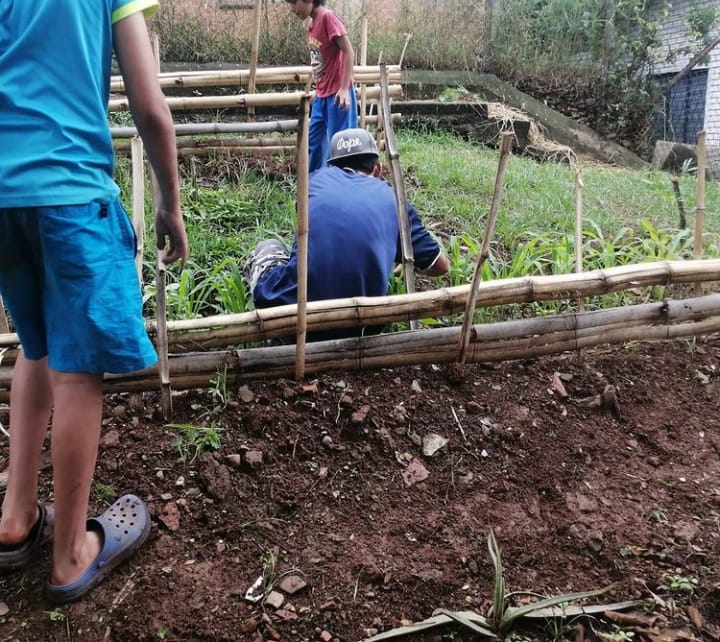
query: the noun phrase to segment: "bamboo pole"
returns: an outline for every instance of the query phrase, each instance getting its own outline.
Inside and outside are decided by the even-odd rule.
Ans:
[[[203,158],[207,157],[214,158],[223,158],[232,159],[241,156],[264,157],[278,155],[294,155],[296,148],[296,143],[289,143],[285,145],[271,146],[214,147],[191,147],[179,149],[177,154],[179,158],[191,158],[189,157]]]
[[[406,33],[406,37],[404,45],[402,49],[398,65],[401,68],[403,62],[407,47],[412,36],[412,33]]]
[[[512,132],[504,132],[501,137],[498,166],[490,209],[488,214],[482,246],[478,256],[470,290],[470,296],[465,311],[458,349],[458,363],[465,363],[467,349],[469,342],[469,336],[476,306],[478,287],[482,279],[482,267],[489,254],[490,243],[493,235],[500,202],[504,188],[504,178],[513,138]]]
[[[308,133],[309,123],[310,99],[308,95],[301,103],[301,115],[297,141],[297,227],[298,261],[296,348],[295,369],[295,380],[300,382],[304,378],[307,322],[307,286],[309,215],[308,209],[309,179]]]
[[[262,9],[262,0],[255,0],[255,4],[253,18],[253,28],[251,42],[251,47],[249,67],[248,89],[248,93],[255,93],[256,89],[257,66],[258,62],[260,33]],[[251,122],[255,120],[255,108],[252,106],[248,108],[247,119]]]
[[[158,369],[161,393],[161,405],[164,419],[169,420],[172,414],[172,396],[169,363],[169,350],[167,328],[166,275],[166,267],[161,258],[160,251],[156,248],[156,329],[158,360]],[[154,213],[160,205],[160,190],[157,177],[150,167],[151,189]],[[160,52],[159,37],[154,33],[152,42],[157,72],[160,73]]]
[[[364,67],[367,63],[368,37],[368,27],[367,4],[367,0],[363,0],[362,9],[362,28],[361,37],[360,60],[360,65]],[[360,82],[360,122],[359,124],[361,128],[366,128],[367,112],[366,113],[367,103],[367,87],[365,82]]]
[[[477,305],[484,307],[603,295],[628,289],[691,284],[696,281],[711,282],[720,280],[720,259],[670,261],[623,266],[574,274],[515,278],[479,283]],[[446,317],[461,313],[466,309],[470,291],[469,284],[412,294],[377,297],[364,297],[308,302],[308,331],[314,331],[398,322],[427,317]],[[265,340],[272,337],[292,335],[297,325],[297,305],[287,305],[236,314],[227,314],[195,319],[187,319],[168,322],[169,341],[175,352],[213,349]],[[0,334],[0,350],[7,350],[3,357],[3,364],[13,364],[19,341],[16,334]],[[147,329],[151,335],[157,334],[155,322],[147,321]]]
[[[273,147],[296,146],[296,140],[295,136],[269,136],[267,137],[242,137],[187,139],[178,140],[177,145],[177,149],[210,147],[214,148],[263,147]],[[131,143],[123,141],[114,143],[114,148],[117,153],[126,153],[131,150]]]
[[[240,94],[225,96],[177,97],[165,97],[166,102],[172,111],[185,110],[220,109],[229,108],[246,109],[251,106],[255,107],[268,106],[299,106],[302,99],[308,92],[302,91],[292,92],[270,92],[258,94]],[[129,111],[129,104],[126,97],[112,98],[107,105],[110,112],[123,111]],[[389,94],[393,97],[402,96],[402,86],[398,84],[391,84],[388,88]],[[380,95],[380,87],[368,87],[368,99],[377,99]]]
[[[216,122],[175,124],[175,137],[181,137],[198,135],[251,134],[295,132],[298,127],[298,119],[286,120],[248,123],[244,122],[230,122],[226,123]],[[112,127],[111,134],[113,139],[129,139],[138,135],[137,129],[133,127]],[[399,124],[402,119],[402,113],[393,111],[392,116],[393,124]],[[368,116],[367,124],[375,124],[378,118],[377,116]]]
[[[143,280],[143,264],[145,217],[145,190],[144,157],[143,143],[139,136],[135,136],[130,141],[132,185],[132,222],[137,240],[137,246],[135,262],[139,281],[142,288]]]
[[[670,180],[672,185],[676,200],[679,216],[679,227],[682,231],[687,228],[687,222],[684,204],[680,188],[680,182],[678,177],[673,175]]]
[[[701,259],[703,255],[703,234],[704,230],[705,196],[706,170],[707,165],[706,146],[706,134],[704,130],[698,133],[696,150],[697,162],[696,191],[697,189],[694,235],[694,259]],[[695,294],[699,294],[700,290],[700,282],[695,285]]]
[[[163,89],[215,87],[249,86],[251,73],[250,69],[236,69],[234,70],[220,70],[185,72],[167,72],[158,74],[158,81]],[[313,78],[312,68],[308,66],[277,67],[255,68],[255,86],[263,84],[295,84],[305,86],[308,81],[312,82]],[[353,76],[357,81],[371,84],[380,82],[380,71],[379,66],[356,65],[353,70]],[[110,93],[124,93],[125,89],[123,80],[121,76],[112,76]],[[388,65],[389,80],[400,83],[402,76],[400,65]]]
[[[386,153],[391,170],[393,187],[395,194],[402,255],[402,264],[406,289],[406,293],[413,293],[415,289],[415,277],[414,258],[404,181],[391,118],[390,95],[385,64],[381,64],[381,96],[383,129],[385,134]],[[411,329],[417,329],[418,323],[414,319],[410,325]]]
[[[583,206],[584,186],[581,167],[575,167],[575,273],[580,274],[584,271],[583,266]],[[579,312],[584,312],[584,300],[581,296],[577,298],[577,308]]]
[[[479,325],[474,328],[468,358],[469,362],[491,362],[540,357],[584,348],[643,340],[667,340],[680,337],[705,335],[720,330],[720,293],[703,297],[579,313]],[[334,370],[353,370],[452,362],[456,359],[461,327],[452,327],[312,343],[308,344],[306,372],[318,373]],[[178,355],[171,357],[170,370],[175,390],[206,386],[219,370],[227,372],[228,384],[263,377],[289,377],[295,366],[295,346],[281,346]],[[154,389],[157,379],[156,367],[125,375],[106,375],[104,388],[106,392]],[[0,366],[0,390],[10,390],[12,367]]]

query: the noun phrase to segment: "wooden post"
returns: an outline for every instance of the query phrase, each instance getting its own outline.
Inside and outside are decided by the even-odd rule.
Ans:
[[[698,133],[696,149],[697,163],[696,190],[697,188],[694,236],[694,259],[700,259],[703,257],[703,234],[704,230],[705,196],[706,170],[707,165],[706,146],[706,132],[703,130]],[[695,293],[698,294],[701,288],[700,283],[695,283]]]
[[[256,87],[256,77],[259,54],[259,44],[262,9],[263,0],[255,0],[255,5],[253,17],[253,28],[251,44],[251,49],[249,65],[249,70],[248,93],[255,93]],[[247,121],[255,121],[255,110],[254,106],[249,106],[247,113]]]
[[[135,260],[139,283],[142,288],[143,282],[143,276],[142,274],[143,264],[145,217],[145,182],[143,148],[143,144],[140,137],[134,136],[130,142],[132,174],[132,221],[137,240],[137,254]]]
[[[172,412],[172,400],[169,361],[167,325],[166,290],[166,267],[157,250],[156,255],[156,325],[157,337],[158,367],[161,389],[161,402],[164,420],[170,419]],[[160,201],[159,186],[155,174],[150,167],[150,173],[152,190],[153,212]],[[160,73],[160,49],[159,38],[158,34],[153,34],[152,42],[157,72]]]
[[[397,149],[391,115],[390,99],[389,95],[387,69],[385,65],[381,63],[381,91],[382,119],[385,136],[386,153],[391,170],[393,186],[395,192],[402,253],[402,261],[406,290],[408,294],[415,292],[414,252],[412,244],[404,181]],[[417,320],[412,320],[409,325],[413,330],[418,328]]]
[[[575,172],[575,272],[579,274],[584,271],[583,264],[583,195],[584,185],[582,177],[582,171],[580,167],[576,167]],[[577,308],[578,312],[584,312],[584,301],[583,297],[578,297],[577,302]]]
[[[310,102],[310,97],[306,96],[301,102],[301,111],[298,125],[297,142],[297,232],[298,254],[297,309],[296,344],[295,377],[298,382],[304,378],[305,364],[307,317],[307,278],[309,215],[308,211],[309,177],[308,138]]]
[[[467,349],[469,342],[479,285],[482,279],[482,267],[489,253],[490,242],[493,235],[500,201],[504,187],[504,177],[514,135],[510,132],[504,132],[501,137],[498,166],[495,182],[493,195],[487,221],[481,250],[478,256],[467,304],[465,309],[462,330],[459,337],[458,362],[465,363]]]
[[[362,13],[362,31],[361,38],[360,59],[359,64],[363,66],[367,66],[368,33],[367,0],[363,0]],[[361,82],[360,87],[360,120],[359,124],[361,128],[366,128],[367,89],[366,84]]]

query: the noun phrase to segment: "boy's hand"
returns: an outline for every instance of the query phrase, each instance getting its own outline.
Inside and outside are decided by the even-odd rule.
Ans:
[[[349,95],[349,88],[338,90],[335,96],[335,102],[340,108],[344,109],[348,109],[350,104]]]
[[[189,253],[188,243],[183,218],[179,210],[175,211],[169,211],[161,208],[156,212],[155,221],[156,245],[159,250],[165,250],[162,256],[163,263],[169,265],[178,260],[184,264],[187,260]]]

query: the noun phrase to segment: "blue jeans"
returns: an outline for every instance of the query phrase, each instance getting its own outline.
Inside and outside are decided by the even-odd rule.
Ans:
[[[350,128],[356,128],[358,124],[357,106],[355,88],[351,87],[349,93],[350,104],[347,109],[338,107],[335,102],[335,95],[322,98],[315,97],[312,106],[308,135],[309,157],[309,171],[312,172],[324,166],[329,156],[331,138],[336,132]]]

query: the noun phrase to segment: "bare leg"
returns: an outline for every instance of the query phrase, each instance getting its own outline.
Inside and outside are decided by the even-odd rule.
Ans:
[[[0,542],[7,545],[21,543],[37,520],[38,473],[43,442],[47,431],[53,400],[46,357],[40,360],[27,360],[21,351],[14,367],[10,403],[10,452],[7,491],[5,495],[0,522]]]
[[[66,584],[76,579],[98,555],[101,546],[98,534],[86,532],[89,497],[97,456],[102,414],[102,377],[98,375],[71,373],[61,373],[50,370],[55,403],[52,433],[52,452],[55,500],[55,517],[52,584]]]

